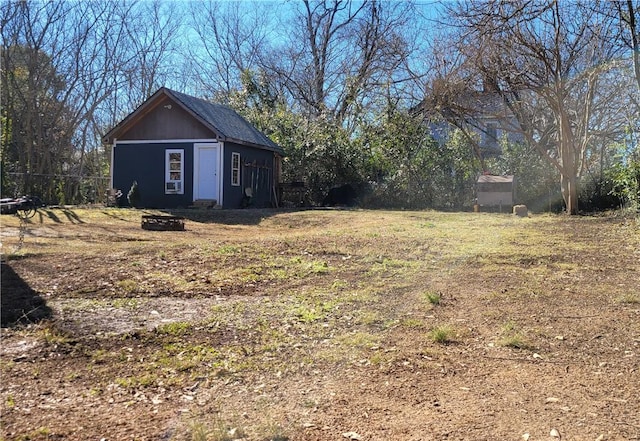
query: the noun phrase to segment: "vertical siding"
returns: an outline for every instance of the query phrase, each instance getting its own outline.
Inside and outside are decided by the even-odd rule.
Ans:
[[[188,207],[193,201],[193,143],[188,142],[172,143],[157,143],[151,142],[136,144],[117,143],[114,149],[113,168],[113,186],[123,192],[124,205],[128,205],[126,195],[131,187],[133,181],[137,181],[140,192],[142,206],[148,208],[169,208]],[[165,194],[165,153],[167,149],[184,149],[184,194]]]
[[[113,151],[113,187],[121,190],[124,195],[121,203],[128,205],[126,196],[133,182],[137,180],[141,198],[141,205],[146,208],[184,208],[193,204],[194,142],[166,142],[128,143],[119,141]],[[223,146],[223,174],[222,187],[224,208],[244,208],[249,201],[249,207],[258,208],[273,207],[272,187],[274,183],[274,153],[272,152],[231,143],[225,142]],[[183,149],[185,161],[184,168],[184,194],[165,194],[165,153],[167,149]],[[231,157],[234,152],[240,154],[240,186],[231,186]],[[244,199],[244,188],[253,188],[253,195],[250,201]]]
[[[172,100],[168,98],[165,98],[131,127],[118,137],[122,140],[155,140],[178,139],[200,139],[215,138],[216,134],[199,122],[192,116]]]
[[[243,208],[244,188],[253,188],[253,193],[249,207],[258,208],[272,207],[272,188],[274,181],[274,153],[272,152],[225,142],[223,155],[224,167],[223,187],[224,195],[224,208]],[[240,153],[240,186],[231,186],[231,180],[232,171],[231,167],[232,153]]]

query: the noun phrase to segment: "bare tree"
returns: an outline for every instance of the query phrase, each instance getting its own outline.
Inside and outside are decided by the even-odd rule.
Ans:
[[[273,5],[262,2],[232,2],[224,3],[213,1],[192,4],[191,21],[199,43],[188,48],[188,52],[193,76],[198,80],[199,93],[225,101],[232,92],[242,87],[241,75],[246,70],[259,70],[259,59],[266,50],[267,41],[271,28]]]
[[[178,27],[174,19],[162,13],[160,3],[136,2],[125,0],[106,0],[98,2],[62,2],[54,0],[11,0],[3,3],[0,9],[2,29],[2,100],[3,122],[2,155],[3,171],[12,170],[24,178],[20,191],[36,192],[49,201],[60,200],[70,201],[78,191],[78,181],[85,173],[87,153],[100,147],[100,132],[123,116],[124,108],[130,111],[134,102],[137,106],[161,82],[166,69],[170,45]],[[91,153],[91,159],[100,156]]]
[[[310,117],[324,116],[334,119],[338,125],[352,125],[368,111],[378,95],[384,95],[391,85],[402,82],[403,77],[400,71],[404,68],[412,46],[404,33],[411,24],[412,3],[394,2],[336,0],[314,1],[305,0],[301,3],[293,20],[289,25],[291,31],[284,43],[274,48],[272,52],[262,59],[262,68],[273,76],[288,93],[294,103]]]
[[[127,55],[123,58],[129,62],[119,68],[124,80],[124,87],[128,100],[122,100],[130,111],[152,95],[157,89],[174,80],[176,72],[171,68],[182,48],[180,41],[183,16],[180,9],[176,9],[169,3],[157,0],[139,2],[129,12],[129,17],[122,22],[126,38],[123,44]]]
[[[6,2],[2,7],[2,62],[3,113],[6,123],[3,141],[3,166],[13,165],[13,171],[21,173],[24,179],[23,191],[31,191],[35,188],[46,198],[52,198],[55,184],[36,186],[34,178],[39,177],[51,178],[55,174],[62,174],[72,155],[71,143],[77,111],[71,105],[72,98],[69,88],[74,86],[73,74],[78,72],[81,60],[78,56],[78,49],[83,43],[84,29],[69,25],[68,17],[76,15],[71,5],[63,2],[23,2]],[[63,53],[69,56],[65,60],[59,55]]]
[[[635,77],[638,88],[640,90],[640,17],[640,3],[633,0],[618,0],[611,3],[611,5],[616,11],[609,16],[616,17],[622,25],[621,34],[622,40],[626,46],[632,50],[633,64]]]
[[[619,55],[618,48],[608,43],[615,30],[612,23],[593,13],[592,5],[550,0],[508,2],[496,0],[464,2],[452,9],[458,30],[457,49],[463,55],[466,67],[478,85],[483,84],[501,98],[517,122],[517,129],[528,143],[539,151],[560,173],[562,193],[568,214],[578,213],[578,181],[587,164],[590,149],[600,136],[612,136],[620,127],[617,123],[625,103],[622,102],[618,79],[622,70],[617,60]]]
[[[422,85],[419,96],[414,99],[420,101],[418,105],[413,108],[413,112],[420,113],[425,120],[427,124],[431,125],[432,136],[441,140],[448,138],[450,125],[459,130],[461,135],[473,149],[473,154],[479,161],[483,171],[487,171],[484,152],[482,150],[480,133],[484,130],[480,120],[489,112],[492,117],[496,118],[500,117],[495,108],[488,109],[484,101],[485,97],[494,103],[497,96],[493,93],[486,94],[483,90],[478,90],[477,77],[464,54],[451,46],[449,35],[441,35],[432,41],[430,46],[431,62],[429,66],[430,74],[425,81],[417,79]],[[506,126],[509,121],[505,119],[501,125]]]
[[[192,20],[202,45],[192,51],[194,75],[198,77],[204,93],[219,98],[243,87],[242,76],[245,71],[253,71],[253,77],[262,79],[287,96],[290,105],[312,118],[320,116],[333,120],[339,125],[353,125],[370,108],[377,96],[382,95],[411,77],[407,74],[403,75],[413,43],[406,33],[412,25],[413,4],[408,2],[381,2],[377,0],[305,0],[293,6],[293,15],[277,16],[273,4],[236,2],[226,3],[212,2],[194,5]]]

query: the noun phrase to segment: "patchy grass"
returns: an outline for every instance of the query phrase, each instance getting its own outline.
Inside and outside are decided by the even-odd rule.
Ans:
[[[636,222],[608,218],[535,216],[525,219],[496,214],[338,210],[282,211],[184,211],[186,232],[156,232],[140,230],[140,215],[163,213],[150,210],[74,210],[74,217],[52,208],[31,219],[21,254],[5,260],[20,278],[55,311],[51,320],[3,332],[1,398],[5,439],[33,436],[36,427],[48,427],[50,438],[117,439],[340,439],[353,432],[367,439],[449,438],[456,439],[516,439],[513,427],[547,435],[549,421],[556,421],[574,439],[596,439],[600,433],[612,433],[624,440],[638,437],[632,426],[617,424],[640,412],[632,397],[637,383],[637,281],[640,238]],[[11,250],[17,242],[17,220],[8,217],[3,225],[3,250]],[[565,399],[572,410],[559,412],[539,398],[542,392]],[[604,401],[615,422],[601,412],[596,426],[578,425]],[[520,350],[535,346],[537,357]],[[590,384],[588,394],[574,385]]]
[[[516,321],[509,319],[501,327],[500,336],[498,342],[500,346],[518,349],[528,349],[532,347],[525,337],[520,325]]]
[[[59,345],[65,345],[73,342],[74,338],[66,332],[56,327],[54,323],[47,323],[35,331],[48,345],[56,346]]]
[[[439,305],[441,301],[441,295],[440,293],[428,291],[429,292],[424,293],[423,296],[429,304],[433,305],[434,306]]]
[[[633,305],[640,304],[640,294],[638,293],[627,293],[625,294],[624,294],[618,299],[619,303],[624,304]]]
[[[225,422],[218,414],[208,418],[203,417],[195,419],[189,422],[187,430],[184,433],[172,438],[173,441],[183,440],[198,441],[231,441],[239,439],[245,439],[246,433],[241,427]]]
[[[121,280],[117,282],[117,287],[126,292],[127,293],[133,293],[139,290],[140,289],[138,284],[135,280],[129,279],[124,279],[126,280]]]
[[[114,381],[115,384],[123,388],[128,389],[135,390],[141,387],[147,387],[155,384],[158,382],[158,378],[157,374],[153,373],[146,373],[140,376],[132,376],[120,378],[116,378]]]
[[[452,326],[446,325],[440,325],[435,327],[429,332],[429,336],[432,341],[436,343],[442,344],[446,344],[450,343],[454,341],[456,336],[456,332]]]
[[[193,326],[191,323],[185,322],[173,322],[158,326],[157,331],[160,334],[164,334],[172,336],[183,336],[191,330]]]
[[[114,299],[111,303],[114,308],[119,308],[136,309],[140,307],[140,303],[139,299],[133,298],[122,298],[118,299]]]

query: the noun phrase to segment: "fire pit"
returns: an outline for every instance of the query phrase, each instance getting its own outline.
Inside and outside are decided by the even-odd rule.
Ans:
[[[141,225],[142,229],[160,231],[185,231],[184,217],[164,215],[143,215]]]

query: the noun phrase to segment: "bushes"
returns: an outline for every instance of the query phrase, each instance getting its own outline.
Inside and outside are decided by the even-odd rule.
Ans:
[[[640,161],[632,156],[626,161],[621,161],[606,169],[599,176],[590,176],[583,180],[580,195],[580,209],[587,212],[600,211],[623,208],[635,211],[640,209]]]
[[[474,190],[477,176],[483,172],[470,141],[457,130],[448,130],[446,141],[438,142],[432,138],[430,129],[422,117],[389,103],[361,120],[350,122],[354,127],[342,126],[328,114],[309,119],[294,110],[270,88],[249,78],[247,90],[233,97],[232,103],[236,109],[285,149],[282,173],[282,180],[286,182],[304,181],[306,185],[305,202],[319,206],[331,187],[349,184],[357,190],[360,206],[372,208],[471,210],[475,195]],[[502,156],[486,161],[489,172],[496,174],[514,174],[516,178],[516,202],[526,204],[531,211],[561,211],[563,207],[557,170],[535,150],[522,144],[508,144],[505,139],[502,143]],[[640,178],[640,164],[613,170],[601,179],[593,180],[583,179],[581,201],[583,210],[609,209],[621,205],[638,204],[638,182]]]
[[[621,198],[616,194],[614,181],[606,173],[604,176],[589,176],[583,179],[581,183],[579,198],[579,209],[584,212],[592,212],[603,211],[620,208],[622,204]]]
[[[619,164],[611,169],[609,173],[612,188],[611,192],[619,198],[622,207],[637,211],[640,210],[640,152],[636,152],[636,154],[629,159],[626,164]]]
[[[398,110],[386,113],[386,118],[377,124],[369,126],[363,135],[364,142],[371,154],[367,174],[370,178],[371,191],[364,205],[374,208],[399,208],[414,209],[433,208],[449,210],[470,209],[472,205],[474,184],[477,176],[480,172],[480,165],[473,155],[472,147],[458,131],[453,131],[447,142],[439,143],[431,137],[429,129],[420,118]]]

